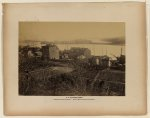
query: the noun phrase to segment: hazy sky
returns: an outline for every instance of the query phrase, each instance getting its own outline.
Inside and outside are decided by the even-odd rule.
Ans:
[[[48,41],[61,41],[74,40],[81,39],[96,40],[100,40],[112,38],[125,37],[125,25],[124,23],[116,22],[75,22],[20,22],[19,25],[19,40],[25,40]],[[124,40],[124,38],[121,39]]]

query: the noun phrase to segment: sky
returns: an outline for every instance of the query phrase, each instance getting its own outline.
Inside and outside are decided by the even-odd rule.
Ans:
[[[119,45],[121,41],[121,43],[125,43],[125,24],[122,22],[20,22],[19,25],[19,40],[21,41],[25,40],[38,41],[64,41],[83,40],[90,40],[93,42],[106,43],[104,42]]]

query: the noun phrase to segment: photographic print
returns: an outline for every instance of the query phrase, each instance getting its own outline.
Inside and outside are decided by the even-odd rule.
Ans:
[[[147,111],[147,53],[146,40],[145,3],[133,2],[135,3],[127,2],[106,2],[108,3],[103,2],[99,3],[26,3],[17,4],[13,3],[4,4],[3,9],[4,13],[3,36],[3,51],[4,81],[4,114],[11,116],[60,116],[107,116],[145,115]]]
[[[19,31],[18,62],[18,77],[18,85],[18,94],[22,96],[125,96],[125,85],[126,87],[125,78],[126,69],[125,40],[125,22],[19,22]]]

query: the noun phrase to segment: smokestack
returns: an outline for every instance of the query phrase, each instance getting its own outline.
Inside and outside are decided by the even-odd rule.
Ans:
[[[121,56],[122,54],[122,47],[121,49]]]

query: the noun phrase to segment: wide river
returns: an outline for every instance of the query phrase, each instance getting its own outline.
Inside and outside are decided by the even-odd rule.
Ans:
[[[121,48],[122,50],[122,54],[126,55],[125,54],[125,46],[111,45],[107,45],[93,44],[57,44],[58,48],[61,50],[67,49],[68,50],[72,47],[76,47],[87,48],[91,50],[91,54],[97,56],[103,55],[107,55],[113,58],[115,57],[112,55],[119,56],[120,56],[121,52]]]

